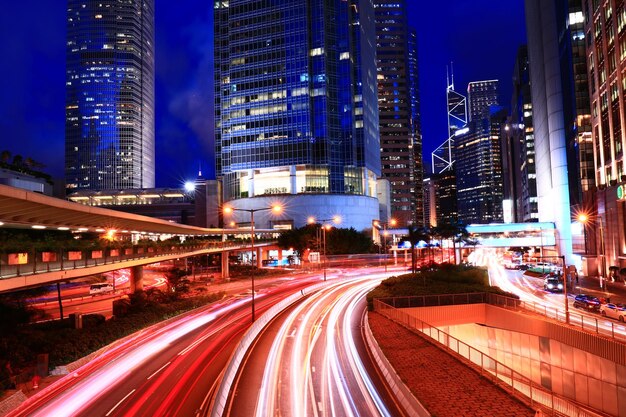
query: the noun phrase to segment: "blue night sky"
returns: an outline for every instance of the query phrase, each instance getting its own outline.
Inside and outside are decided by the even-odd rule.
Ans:
[[[4,58],[0,71],[0,148],[46,164],[45,171],[58,178],[63,177],[64,139],[65,28],[65,2],[60,0],[35,0],[18,2],[5,2],[0,17],[0,29],[3,41],[0,45],[0,55]],[[213,177],[212,50],[212,2],[204,0],[168,1],[156,0],[156,186],[180,186],[185,179],[195,178],[200,163],[205,176]],[[420,88],[425,161],[430,161],[430,152],[445,139],[447,127],[445,109],[446,64],[454,61],[456,90],[464,91],[468,82],[485,79],[501,79],[501,104],[509,106],[511,91],[511,79],[517,48],[526,41],[523,0],[454,0],[433,2],[417,0],[406,0],[410,5],[410,17],[417,30],[419,46]]]

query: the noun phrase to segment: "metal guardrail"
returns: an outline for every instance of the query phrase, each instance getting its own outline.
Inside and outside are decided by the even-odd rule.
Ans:
[[[569,314],[570,318],[569,325],[585,331],[608,337],[614,340],[622,342],[626,342],[626,323],[615,322],[609,318],[601,318],[591,317],[578,313],[574,310],[570,309]],[[564,311],[558,308],[548,306],[533,302],[527,302],[491,293],[487,295],[487,303],[498,306],[510,309],[521,309],[533,312],[561,322],[566,323],[566,316]]]
[[[449,294],[379,298],[380,301],[396,308],[406,308],[464,304],[485,303],[510,309],[530,311],[561,322],[566,323],[566,316],[564,311],[559,308],[551,307],[536,302],[527,302],[517,299],[492,293],[467,293],[463,294]],[[569,310],[570,317],[569,325],[585,331],[604,336],[620,342],[626,342],[626,323],[620,323],[609,318],[597,317],[592,317],[578,313],[574,310]]]
[[[471,362],[480,372],[484,376],[490,378],[493,382],[532,407],[540,407],[553,416],[598,417],[603,415],[591,411],[535,383],[530,379],[498,361],[445,332],[379,299],[374,299],[374,309],[386,317],[407,327],[416,330],[442,345],[448,350]],[[460,300],[462,295],[457,295],[456,299]],[[417,298],[427,298],[432,296],[414,297]],[[465,294],[470,298],[474,294]]]
[[[99,249],[78,251],[74,250],[46,251],[25,251],[33,261],[25,264],[9,265],[4,262],[4,254],[0,254],[0,279],[4,279],[37,274],[93,267],[114,264],[120,262],[183,254],[191,252],[204,250],[217,253],[227,249],[244,249],[250,247],[248,243],[230,242],[216,242],[199,245],[187,246],[152,247],[136,246],[119,249],[120,254],[116,256],[110,256],[111,249]],[[55,254],[58,261],[36,261],[43,252],[51,252]],[[69,252],[81,252],[81,259],[70,260]],[[103,256],[95,258],[88,256],[94,251],[101,251]],[[132,249],[131,253],[127,253],[127,249]],[[263,245],[264,241],[258,245]]]

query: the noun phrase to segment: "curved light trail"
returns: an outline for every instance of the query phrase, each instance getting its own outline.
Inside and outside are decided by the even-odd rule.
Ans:
[[[360,356],[354,335],[360,327],[364,309],[364,296],[390,274],[374,274],[364,277],[362,272],[360,278],[352,278],[335,283],[310,296],[284,316],[268,351],[260,388],[254,395],[246,394],[251,402],[255,402],[254,417],[274,415],[297,417],[317,416],[394,416],[379,393]],[[236,404],[231,404],[230,415],[242,415]]]

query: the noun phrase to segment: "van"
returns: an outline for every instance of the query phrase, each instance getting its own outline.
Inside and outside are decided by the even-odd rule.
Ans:
[[[90,295],[102,294],[106,293],[111,292],[114,290],[113,285],[110,283],[101,283],[97,284],[92,284],[90,287],[90,292],[89,290]]]

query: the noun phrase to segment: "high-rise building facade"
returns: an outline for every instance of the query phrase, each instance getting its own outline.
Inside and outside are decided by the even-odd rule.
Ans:
[[[422,144],[420,126],[417,57],[417,43],[415,30],[409,26],[405,0],[375,0],[376,33],[377,39],[378,95],[382,176],[391,183],[391,216],[402,225],[411,224],[424,225],[424,218]]]
[[[511,122],[507,132],[513,137],[512,179],[514,190],[513,205],[515,209],[515,222],[536,222],[538,218],[537,197],[537,185],[536,174],[532,100],[530,81],[530,70],[527,46],[523,46],[518,49],[513,76],[513,90],[511,106]]]
[[[594,193],[584,193],[583,211],[590,215],[586,227],[586,235],[592,237],[586,241],[586,255],[596,260],[599,275],[607,276],[609,266],[626,267],[626,260],[624,214],[626,207],[626,160],[623,153],[626,148],[626,5],[620,1],[609,0],[605,1],[585,1],[580,13],[575,15],[577,22],[584,22],[584,36],[587,45],[586,56],[591,105],[592,147],[595,184],[598,190]],[[585,171],[585,162],[581,155],[581,166],[583,175]],[[583,180],[583,193],[587,187]],[[593,198],[588,198],[589,194],[593,194]]]
[[[154,187],[155,178],[154,109],[154,0],[111,0],[87,1],[69,0],[67,9],[65,171],[68,191],[83,189],[99,190],[106,189],[147,188]]]
[[[581,0],[526,0],[525,4],[532,103],[533,126],[539,222],[554,222],[558,231],[557,246],[559,254],[565,256],[567,264],[577,264],[587,274],[595,274],[597,269],[588,267],[573,251],[573,220],[583,207],[581,175],[587,175],[588,167],[581,170],[581,160],[589,157],[588,146],[589,142],[588,125],[589,116],[585,98],[586,87],[585,62],[581,58],[581,48],[587,43],[592,43],[595,35],[587,36],[581,31],[581,24],[584,20]]]
[[[469,121],[475,120],[488,119],[490,118],[490,107],[499,105],[499,84],[498,80],[486,80],[482,81],[469,82],[467,89],[468,96],[468,111]]]
[[[436,213],[435,217],[437,223],[447,222],[454,223],[458,221],[457,197],[457,188],[455,168],[455,137],[465,132],[468,121],[467,104],[467,98],[462,94],[456,91],[454,87],[454,75],[452,67],[449,75],[447,73],[446,99],[447,111],[448,137],[431,155],[433,175],[432,179],[436,197],[435,203]]]
[[[275,202],[282,202],[284,213],[275,219],[265,211],[255,218],[259,226],[303,226],[309,216],[330,218],[335,215],[341,216],[343,225],[362,229],[370,226],[379,213],[375,182],[380,174],[380,152],[376,73],[376,32],[372,0],[329,0],[265,2],[246,0],[232,0],[228,2],[216,2],[214,7],[216,164],[217,174],[223,181],[224,201],[235,208],[268,207]]]
[[[499,223],[503,222],[503,184],[500,140],[501,130],[507,119],[507,115],[504,110],[492,104],[490,117],[475,117],[468,125],[469,129],[467,133],[458,136],[455,141],[455,162],[457,190],[458,220],[465,224],[478,224]],[[480,115],[485,114],[481,109]]]

